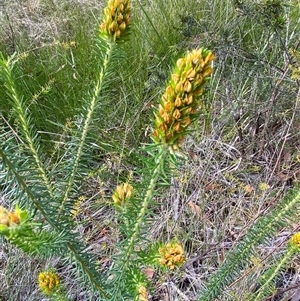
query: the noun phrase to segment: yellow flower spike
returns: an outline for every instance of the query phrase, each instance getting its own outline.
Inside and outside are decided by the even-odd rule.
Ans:
[[[111,32],[115,32],[117,29],[117,23],[118,22],[114,21],[110,24],[109,29]]]
[[[125,199],[129,199],[132,195],[133,191],[133,188],[130,184],[126,183],[124,185],[124,191]]]
[[[123,23],[123,17],[122,13],[120,13],[117,18],[117,22],[120,24],[122,21]]]
[[[116,38],[120,38],[121,35],[121,31],[119,30],[117,30],[115,34]]]
[[[191,120],[189,116],[185,118],[181,121],[181,125],[184,127],[186,127],[190,125],[191,124]]]
[[[105,15],[108,19],[112,17],[111,16],[113,12],[113,10],[108,6],[104,8],[104,13]]]
[[[165,109],[170,112],[171,112],[171,111],[173,108],[174,107],[172,102],[170,101],[168,101],[163,104]]]
[[[166,144],[175,150],[179,149],[179,145],[187,133],[187,128],[192,122],[196,120],[198,114],[196,114],[201,107],[201,103],[199,98],[203,92],[203,87],[213,70],[211,66],[214,56],[210,51],[203,49],[197,49],[190,52],[188,52],[185,57],[178,59],[175,67],[165,91],[161,99],[159,107],[155,114],[154,126],[152,138],[155,143],[162,144]]]
[[[210,51],[207,56],[206,56],[204,60],[204,64],[206,64],[211,61],[214,60],[214,56]]]
[[[110,38],[115,41],[121,38],[125,33],[127,29],[130,22],[131,12],[131,4],[129,0],[109,0],[104,10],[104,20],[99,27],[100,35]]]
[[[38,278],[38,285],[41,291],[46,295],[50,295],[57,291],[59,287],[60,281],[60,280],[57,274],[52,270],[46,270],[48,271],[41,272],[39,273]]]
[[[205,77],[206,77],[212,74],[213,70],[211,67],[207,67],[204,71],[202,76]]]
[[[124,200],[125,198],[125,194],[123,186],[118,186],[116,191],[117,191],[118,196],[120,200]]]
[[[170,96],[173,97],[174,96],[174,92],[172,87],[170,85],[168,86],[167,87],[165,93],[166,96]]]
[[[300,251],[300,232],[298,232],[294,234],[290,239],[290,245],[295,248],[298,248]]]
[[[183,82],[185,82],[187,79],[187,72],[185,69],[181,74],[180,76]],[[187,68],[189,68],[188,66]]]
[[[176,265],[177,266],[181,265],[184,261],[184,252],[181,244],[173,242],[169,243],[164,247],[159,248],[159,251],[160,257],[158,261],[162,266],[166,266],[170,268],[170,269],[174,269]]]
[[[130,199],[133,193],[133,188],[130,184],[126,183],[124,183],[118,186],[117,187],[112,196],[112,198],[115,204],[116,205],[120,206]]]

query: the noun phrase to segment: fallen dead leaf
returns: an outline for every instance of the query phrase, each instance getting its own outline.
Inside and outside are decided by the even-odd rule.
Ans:
[[[145,276],[149,279],[152,279],[154,274],[154,269],[151,267],[147,267],[149,268],[145,268],[143,272],[144,272]]]
[[[192,212],[198,217],[200,217],[201,213],[201,208],[193,202],[191,201],[189,201],[188,204]]]

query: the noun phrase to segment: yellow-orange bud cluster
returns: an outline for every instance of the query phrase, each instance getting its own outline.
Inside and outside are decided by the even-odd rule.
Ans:
[[[139,285],[138,292],[138,297],[139,299],[137,300],[142,301],[148,301],[147,292],[147,290],[145,286],[141,285],[140,287]]]
[[[0,206],[0,225],[4,225],[5,226],[10,227],[14,225],[20,224],[21,218],[19,212],[13,211],[7,211],[4,207]]]
[[[126,183],[124,183],[118,186],[117,187],[112,196],[114,203],[119,206],[123,204],[128,200],[129,200],[133,193],[133,188],[130,184]]]
[[[296,248],[300,249],[300,232],[298,232],[294,234],[290,239],[290,243],[292,247],[296,247]]]
[[[196,118],[199,107],[201,107],[201,101],[198,99],[203,92],[203,87],[209,77],[213,71],[212,66],[212,60],[215,58],[211,51],[200,48],[187,53],[186,56],[177,60],[176,66],[166,89],[163,95],[158,109],[155,115],[153,139],[156,143],[163,144],[167,144],[171,146],[175,149],[179,148],[181,142],[187,131],[187,128]]]
[[[104,19],[100,26],[100,33],[113,38],[114,40],[118,40],[128,27],[130,21],[131,13],[131,5],[130,0],[109,0],[107,5],[104,10]]]
[[[174,269],[175,266],[181,265],[184,261],[184,252],[182,246],[178,243],[168,243],[166,246],[159,248],[159,252],[160,256],[159,262],[161,265],[169,267],[170,269]]]
[[[57,289],[60,283],[60,280],[57,274],[51,270],[47,270],[49,271],[46,271],[39,273],[38,279],[38,283],[39,287],[44,294],[46,295],[50,295],[54,292],[58,290]]]

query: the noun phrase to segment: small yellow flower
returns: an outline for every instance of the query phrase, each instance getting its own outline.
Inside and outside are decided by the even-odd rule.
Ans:
[[[20,224],[20,215],[15,212],[9,212],[8,215],[10,219],[10,224]]]
[[[17,206],[15,211],[7,211],[4,207],[0,206],[0,224],[8,227],[12,227],[11,226],[20,224],[21,220],[21,216],[22,210],[20,210]]]
[[[159,248],[159,253],[160,255],[159,262],[161,265],[169,267],[169,268],[174,270],[175,266],[181,265],[184,261],[184,252],[182,247],[181,244],[177,243],[172,243],[170,242],[164,247]]]
[[[137,300],[142,301],[148,301],[147,294],[147,289],[143,286],[141,285],[138,289],[138,293],[139,293],[138,297],[139,299]]]
[[[130,199],[133,193],[133,187],[128,183],[124,183],[118,186],[117,187],[112,196],[112,198],[115,204],[120,206],[121,205],[125,203],[126,201]]]
[[[9,226],[10,221],[9,217],[8,212],[4,207],[0,206],[0,224],[2,225]]]
[[[72,209],[70,211],[74,218],[76,218],[80,213],[81,211],[82,213],[82,204],[86,199],[86,197],[84,196],[80,196],[74,203],[74,205]]]
[[[57,274],[52,270],[49,270],[39,273],[38,280],[38,285],[42,292],[46,295],[50,295],[56,291],[57,291],[58,288],[60,283],[60,280]]]
[[[290,239],[290,244],[293,246],[291,247],[295,247],[299,249],[300,251],[300,232],[298,232],[294,234]]]

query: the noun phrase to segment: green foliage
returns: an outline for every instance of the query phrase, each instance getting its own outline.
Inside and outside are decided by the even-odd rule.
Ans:
[[[289,223],[292,223],[297,217],[296,213],[300,203],[300,194],[298,188],[292,191],[272,210],[271,214],[260,218],[251,229],[249,229],[246,235],[236,249],[228,254],[227,255],[227,260],[210,279],[206,286],[206,289],[200,293],[198,300],[211,300],[218,297],[223,289],[231,283],[239,276],[244,267],[249,261],[249,259],[257,247],[268,239],[276,234],[278,230],[284,227]],[[271,280],[276,274],[272,271],[269,275],[262,278],[260,283],[264,289],[271,284]],[[288,259],[292,253],[288,253],[289,256],[285,257],[282,261],[282,264]],[[276,269],[282,266],[279,264]]]
[[[252,3],[245,1],[233,0],[234,3],[237,9],[238,9],[244,14],[255,19],[260,22],[265,26],[270,27],[274,29],[282,29],[285,23],[284,12],[284,8],[287,4],[288,1],[268,0],[257,2],[253,1]]]
[[[299,57],[297,1],[176,1],[135,1],[130,27],[123,15],[131,10],[113,7],[116,2],[110,0],[105,11],[105,23],[99,23],[98,17],[89,18],[77,7],[72,13],[72,6],[66,3],[63,7],[64,14],[73,13],[66,30],[44,43],[31,45],[26,39],[17,39],[10,49],[0,40],[0,134],[0,196],[4,196],[7,208],[17,205],[24,209],[21,222],[10,226],[0,221],[0,231],[5,240],[41,262],[54,255],[86,291],[87,298],[99,300],[146,300],[147,292],[155,291],[158,285],[180,279],[182,275],[176,265],[161,269],[160,250],[166,241],[179,239],[184,245],[187,272],[194,268],[192,255],[200,251],[204,261],[211,245],[217,246],[209,231],[217,233],[219,239],[224,231],[211,221],[207,221],[212,203],[218,203],[217,198],[211,197],[209,187],[214,178],[205,178],[213,157],[222,162],[224,153],[201,151],[206,135],[214,141],[220,136],[219,144],[225,143],[229,163],[234,142],[240,140],[237,150],[241,155],[236,162],[250,158],[254,173],[254,162],[260,162],[267,152],[284,152],[287,139],[290,135],[290,125],[284,134],[285,138],[275,145],[271,130],[278,122],[287,123],[299,119],[295,115],[299,94]],[[202,46],[212,49],[216,57],[216,66],[209,89],[201,98],[200,122],[205,128],[192,134],[196,144],[195,158],[199,155],[204,166],[200,184],[203,194],[195,188],[186,202],[179,196],[176,201],[184,203],[180,215],[186,214],[185,206],[192,209],[187,224],[174,218],[167,226],[173,229],[160,241],[149,241],[150,230],[157,218],[159,210],[172,211],[166,201],[173,182],[183,174],[188,177],[190,171],[185,167],[190,163],[184,145],[182,152],[169,147],[168,143],[151,143],[153,111],[148,109],[153,105],[157,106],[156,118],[160,110],[158,104],[171,69],[184,51]],[[197,300],[226,299],[228,291],[243,278],[258,285],[244,290],[243,295],[248,300],[263,300],[274,293],[279,274],[295,256],[294,250],[289,249],[281,256],[266,261],[268,268],[259,271],[258,276],[251,272],[251,258],[257,256],[258,248],[264,246],[281,230],[294,224],[299,213],[299,188],[295,187],[285,196],[272,194],[273,207],[251,219],[242,238],[224,254],[225,262],[220,264],[213,255],[210,263],[216,271],[210,276],[212,268],[200,272]],[[250,188],[238,179],[239,163],[231,170],[237,170],[237,177],[224,167],[212,173],[224,175],[223,181],[228,187],[232,181],[239,191]],[[114,232],[111,244],[103,247],[101,234],[107,230]],[[59,14],[58,5],[53,1],[45,1],[43,8]],[[195,222],[195,216],[200,220],[202,232],[187,228]],[[177,186],[171,194],[172,202],[182,191]],[[104,221],[93,220],[94,213],[100,211]],[[113,191],[121,183],[130,184],[133,190],[128,191],[128,186]],[[156,271],[154,279],[144,271],[148,269]],[[86,194],[90,204],[78,202]],[[65,300],[68,298],[57,294],[52,300]],[[99,236],[91,243],[89,239],[95,231]],[[265,207],[265,193],[261,192],[263,202],[258,208]],[[225,212],[231,205],[220,203]],[[161,115],[158,120],[163,124],[168,122]],[[177,252],[165,253],[169,256],[178,256]],[[81,221],[83,211],[89,218]],[[229,292],[230,298],[241,293]],[[103,269],[102,262],[106,260],[109,264]],[[297,164],[297,154],[293,153],[293,159]],[[186,148],[192,144],[187,138]],[[222,223],[225,216],[217,216]],[[189,193],[190,186],[183,193]],[[92,198],[88,189],[93,190]],[[192,132],[189,128],[184,134]]]

